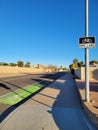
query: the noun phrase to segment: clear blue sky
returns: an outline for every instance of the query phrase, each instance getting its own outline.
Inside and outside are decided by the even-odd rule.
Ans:
[[[78,41],[79,37],[84,37],[85,35],[85,16],[84,18],[85,12],[85,0],[79,1],[81,0],[0,0],[0,62],[8,62],[8,63],[12,62],[17,63],[18,60],[21,60],[25,62],[30,61],[32,65],[39,63],[46,65],[47,65],[51,64],[60,66],[61,65],[68,67],[72,62],[74,58],[76,58],[80,61],[84,61],[84,49],[80,49],[78,46]],[[90,50],[89,60],[93,60],[94,59],[98,60],[98,47],[97,43],[98,35],[98,0],[89,0],[89,36],[96,36],[96,48],[92,49],[88,49]]]

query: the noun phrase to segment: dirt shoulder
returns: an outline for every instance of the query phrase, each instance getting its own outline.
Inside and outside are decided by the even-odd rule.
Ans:
[[[77,88],[78,88],[82,103],[84,108],[88,114],[88,115],[92,121],[93,123],[94,121],[94,123],[98,128],[98,81],[96,80],[95,82],[94,80],[90,81],[90,89],[89,93],[90,97],[90,102],[86,102],[85,99],[85,81],[78,79],[76,79]]]

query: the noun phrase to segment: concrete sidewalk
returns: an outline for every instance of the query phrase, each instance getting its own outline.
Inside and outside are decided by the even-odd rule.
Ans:
[[[89,130],[97,130],[89,120],[80,103],[80,98],[77,91],[75,82],[74,81],[73,76],[69,73],[58,79],[54,82],[41,91],[26,102],[16,109],[1,123],[0,130]]]

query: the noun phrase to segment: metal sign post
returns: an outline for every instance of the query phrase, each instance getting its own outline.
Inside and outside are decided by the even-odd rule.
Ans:
[[[85,48],[85,86],[86,84],[85,93],[85,98],[86,102],[89,102],[89,52],[88,48]],[[88,0],[86,0],[85,3],[85,37],[88,37]]]
[[[94,37],[88,37],[88,0],[85,0],[85,37],[79,39],[79,47],[81,48],[85,48],[85,98],[86,102],[89,102],[89,48],[95,47],[94,46],[94,42],[93,44],[94,40]]]
[[[95,37],[88,37],[88,0],[85,0],[85,37],[80,38],[79,41],[79,47],[81,48],[85,48],[85,98],[86,102],[89,102],[90,98],[89,100],[89,48],[94,48],[95,46]]]
[[[93,37],[89,38],[91,37],[88,37],[88,0],[85,0],[85,37],[84,38],[80,38],[79,41],[79,47],[81,48],[85,48],[85,98],[86,102],[89,102],[89,48],[90,48],[94,47],[93,40],[94,42],[93,38],[94,39]]]

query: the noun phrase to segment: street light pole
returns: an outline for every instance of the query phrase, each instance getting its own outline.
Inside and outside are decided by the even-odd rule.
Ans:
[[[85,48],[85,88],[86,86],[85,91],[85,98],[86,102],[89,102],[89,49],[87,48]],[[85,0],[85,37],[88,37],[88,0]]]

